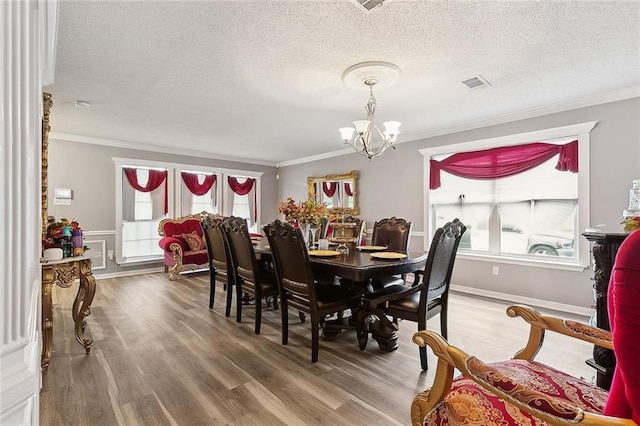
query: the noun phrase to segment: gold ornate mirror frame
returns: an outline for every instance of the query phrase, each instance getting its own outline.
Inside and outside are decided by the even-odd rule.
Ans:
[[[49,119],[50,111],[53,103],[52,101],[51,94],[43,92],[43,104],[41,154],[41,203],[42,239],[44,239],[46,235],[47,225],[47,216],[48,204],[47,200],[48,186],[47,175],[48,177],[48,136],[50,129]]]
[[[355,170],[345,174],[333,174],[317,177],[307,177],[308,193],[308,199],[316,199],[322,202],[326,202],[329,207],[330,214],[342,214],[342,213],[354,215],[358,215],[358,172]],[[332,199],[328,200],[323,191],[317,190],[325,182],[349,183],[350,188],[353,195],[349,196],[344,192],[344,185],[339,185],[337,200]]]

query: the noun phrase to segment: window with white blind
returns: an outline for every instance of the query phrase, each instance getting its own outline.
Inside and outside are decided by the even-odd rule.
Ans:
[[[557,170],[558,155],[530,169],[509,177],[476,179],[457,176],[443,170],[440,174],[440,187],[434,190],[429,178],[425,178],[425,222],[429,227],[429,236],[437,228],[458,217],[468,228],[459,245],[459,255],[489,260],[498,258],[516,263],[527,263],[565,265],[586,265],[588,261],[588,244],[580,240],[580,233],[588,224],[588,169],[589,133],[596,123],[584,124],[440,147],[420,151],[425,157],[425,172],[431,177],[432,160],[441,161],[457,153],[480,153],[493,148],[516,146],[541,142],[548,144],[563,145],[574,140],[578,140],[578,157],[579,171],[575,173]],[[425,238],[426,245],[431,238]]]
[[[161,237],[158,232],[159,222],[166,217],[177,217],[204,212],[229,215],[233,214],[248,219],[255,229],[259,222],[258,213],[258,204],[261,172],[255,172],[158,162],[134,159],[114,158],[116,170],[116,220],[118,232],[116,234],[116,260],[118,264],[128,264],[160,260],[164,254],[158,244]],[[237,177],[238,183],[243,184],[249,179],[253,179],[253,184],[246,195],[233,194],[226,183],[229,177]]]

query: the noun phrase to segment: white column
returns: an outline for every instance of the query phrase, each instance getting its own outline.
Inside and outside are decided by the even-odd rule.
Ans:
[[[57,3],[40,0],[0,1],[0,51],[2,55],[0,66],[0,135],[2,142],[0,149],[0,217],[3,225],[0,249],[0,425],[37,424],[39,419],[40,361],[40,303],[41,198],[39,189],[41,182],[41,131],[42,85],[51,81],[55,48],[55,30]]]

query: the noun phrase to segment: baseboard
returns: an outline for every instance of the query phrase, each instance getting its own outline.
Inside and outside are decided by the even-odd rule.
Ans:
[[[142,275],[151,273],[155,273],[164,272],[164,267],[159,267],[155,268],[142,269],[129,271],[121,271],[109,273],[99,274],[94,274],[95,280],[106,279],[124,277],[129,276]]]
[[[553,302],[545,300],[492,291],[470,287],[457,285],[452,284],[450,290],[456,292],[499,300],[524,304],[536,307],[588,317],[592,316],[594,313],[594,309],[578,306]]]

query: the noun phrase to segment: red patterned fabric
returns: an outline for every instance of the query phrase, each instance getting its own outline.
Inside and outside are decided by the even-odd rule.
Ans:
[[[611,276],[608,292],[608,309],[614,348],[617,361],[609,397],[604,414],[624,418],[630,418],[640,425],[640,369],[637,361],[640,357],[640,231],[635,231],[625,239],[618,250]]]
[[[471,425],[486,426],[523,425],[541,426],[546,424],[482,388],[470,379],[460,377],[455,379],[451,390],[442,402],[435,407],[424,419],[424,424],[446,426]],[[592,413],[602,414],[608,393],[604,390],[552,368],[533,361],[519,360],[506,361],[488,364],[515,382],[554,398],[564,400]]]

